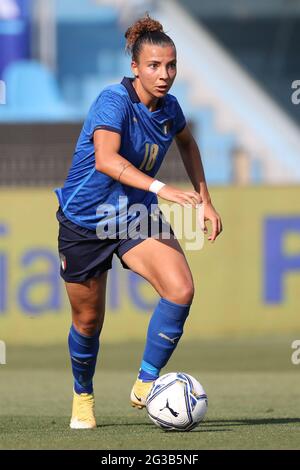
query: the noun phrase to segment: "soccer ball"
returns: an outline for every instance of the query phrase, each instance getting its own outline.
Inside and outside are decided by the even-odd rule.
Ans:
[[[149,417],[156,425],[165,430],[170,430],[189,431],[197,426],[203,419],[206,413],[208,406],[208,401],[207,396],[201,384],[193,377],[185,373],[178,372],[174,372],[163,375],[154,382],[146,401],[146,406]]]

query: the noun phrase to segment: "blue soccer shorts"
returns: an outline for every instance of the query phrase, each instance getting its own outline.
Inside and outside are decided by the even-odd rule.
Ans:
[[[58,248],[60,260],[60,276],[67,282],[79,283],[95,277],[99,277],[102,273],[112,268],[112,264],[113,254],[117,255],[125,269],[130,269],[122,259],[122,256],[129,250],[143,241],[146,238],[114,238],[98,239],[96,232],[80,226],[70,221],[64,214],[60,207],[56,214],[57,219],[59,223]],[[151,226],[151,215],[148,213],[148,235],[158,237],[161,233],[170,233],[173,238],[175,236],[171,226],[165,219],[163,214],[158,208],[155,217],[158,217],[159,223],[155,225],[155,229],[153,234],[153,222]]]

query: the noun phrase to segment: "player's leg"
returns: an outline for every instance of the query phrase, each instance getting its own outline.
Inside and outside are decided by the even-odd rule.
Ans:
[[[99,347],[99,337],[103,324],[105,312],[105,302],[107,275],[107,270],[98,277],[90,279],[81,283],[72,283],[66,282],[66,288],[70,302],[72,311],[72,325],[69,333],[69,337],[68,341],[74,379],[74,394],[72,416],[70,426],[75,429],[92,428],[96,426],[94,410],[93,380]]]
[[[80,283],[65,282],[67,292],[71,306],[72,314],[72,323],[78,331],[80,333],[87,336],[92,336],[96,333],[101,332],[104,320],[107,277],[108,271],[106,271],[98,277],[92,278]]]
[[[194,285],[192,275],[183,251],[177,239],[171,234],[169,239],[165,239],[161,238],[157,239],[149,237],[138,244],[126,252],[122,257],[122,259],[130,269],[143,277],[151,283],[160,296],[177,303],[184,304],[192,302],[194,294]]]
[[[167,363],[182,336],[184,324],[189,312],[194,293],[194,287],[192,275],[183,252],[177,240],[172,236],[169,240],[149,238],[130,249],[121,258],[131,270],[139,274],[151,283],[161,297],[149,323],[145,348],[138,379],[132,391],[131,398],[132,404],[139,407],[144,407],[145,399],[153,381],[158,377],[160,371]]]

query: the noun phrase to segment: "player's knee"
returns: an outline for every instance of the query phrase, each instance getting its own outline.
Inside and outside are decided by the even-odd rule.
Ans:
[[[180,293],[179,292],[179,297],[180,301],[176,303],[185,304],[191,304],[193,300],[194,294],[194,288],[192,284],[188,284],[184,286],[183,287]]]
[[[95,333],[100,333],[99,326],[97,322],[93,322],[95,323],[81,323],[78,325],[77,326],[79,333],[86,336],[93,336],[97,334]]]
[[[96,315],[90,315],[84,314],[86,315],[78,315],[74,320],[73,316],[73,321],[75,326],[79,333],[88,336],[93,336],[98,332],[100,333],[102,326],[100,322],[99,317]]]
[[[166,298],[171,301],[178,304],[191,304],[193,300],[194,294],[194,287],[192,283],[190,282],[186,282],[184,283],[180,283],[180,285],[176,286],[165,295],[165,299]]]

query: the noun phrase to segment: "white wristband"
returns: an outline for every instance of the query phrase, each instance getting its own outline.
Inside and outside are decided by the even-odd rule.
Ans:
[[[150,185],[149,190],[149,191],[154,193],[157,194],[158,194],[158,193],[165,185],[165,184],[157,180],[156,180]]]

